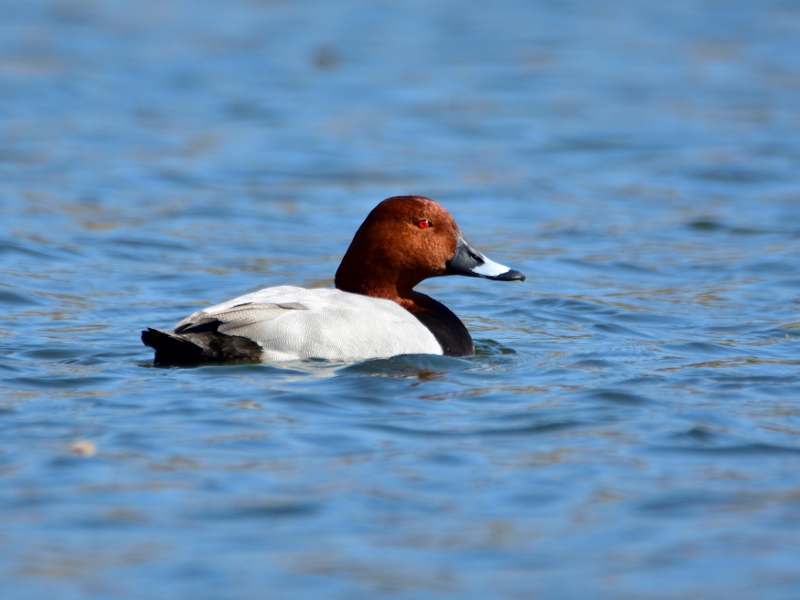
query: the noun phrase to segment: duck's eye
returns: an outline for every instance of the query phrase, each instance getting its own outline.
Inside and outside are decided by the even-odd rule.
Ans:
[[[432,223],[428,220],[426,219],[422,219],[417,222],[418,227],[424,229],[432,227]]]

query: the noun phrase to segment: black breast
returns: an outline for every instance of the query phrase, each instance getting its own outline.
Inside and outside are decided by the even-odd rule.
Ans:
[[[457,357],[462,356],[474,355],[474,345],[470,333],[457,316],[445,306],[432,298],[426,296],[424,310],[412,313],[420,322],[428,328],[442,347],[444,355]]]

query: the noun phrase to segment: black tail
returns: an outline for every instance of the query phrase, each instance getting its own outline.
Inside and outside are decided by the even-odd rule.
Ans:
[[[195,364],[210,361],[204,349],[191,341],[157,329],[149,328],[141,334],[142,342],[155,350],[154,363],[163,365],[172,364],[182,365]]]
[[[182,329],[179,335],[151,328],[142,332],[141,338],[144,344],[155,350],[154,364],[162,365],[193,365],[203,363],[233,361],[259,361],[263,350],[258,344],[244,337],[221,334],[216,330],[219,322],[202,323],[199,327]]]

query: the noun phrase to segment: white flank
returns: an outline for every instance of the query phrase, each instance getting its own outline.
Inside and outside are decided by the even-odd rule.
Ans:
[[[220,333],[241,336],[252,340],[264,348],[263,359],[266,363],[307,358],[343,359],[387,357],[402,354],[443,354],[442,349],[432,333],[409,312],[392,301],[349,293],[334,289],[306,289],[288,286],[282,286],[261,290],[200,311],[218,318],[222,323],[219,328]],[[194,314],[184,321],[192,321]]]

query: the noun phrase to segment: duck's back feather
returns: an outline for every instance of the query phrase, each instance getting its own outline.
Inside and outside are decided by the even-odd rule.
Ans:
[[[442,354],[442,347],[429,329],[409,312],[394,302],[330,289],[308,289],[286,286],[263,289],[195,313],[182,321],[169,333],[143,333],[143,342],[157,350],[156,361],[181,363],[229,360],[239,358],[279,361],[313,358],[335,359],[372,358],[415,353]],[[179,361],[174,358],[184,352],[189,360]],[[166,357],[173,360],[159,360],[159,351]],[[241,351],[241,356],[230,356],[231,352]]]

